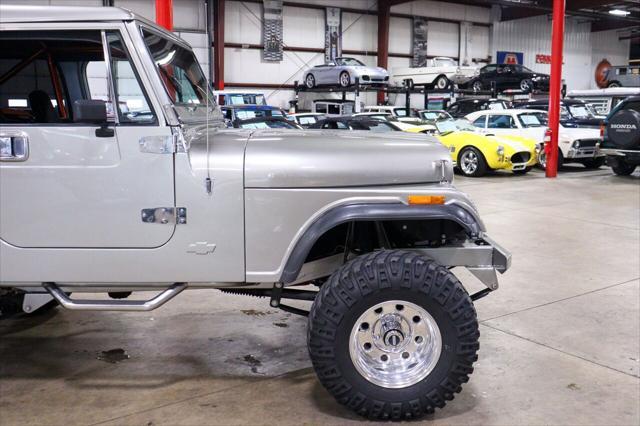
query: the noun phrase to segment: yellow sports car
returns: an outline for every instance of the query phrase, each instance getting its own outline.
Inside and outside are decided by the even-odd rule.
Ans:
[[[513,171],[514,174],[526,174],[537,162],[537,155],[539,147],[535,140],[517,136],[499,136],[476,133],[472,124],[459,120],[445,120],[434,122],[437,130],[435,135],[443,145],[449,148],[454,164],[466,176],[476,177],[483,176],[487,171],[501,169]]]

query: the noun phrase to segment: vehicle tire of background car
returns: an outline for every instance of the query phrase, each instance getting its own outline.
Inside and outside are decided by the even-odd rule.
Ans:
[[[623,176],[629,176],[635,171],[636,167],[635,165],[629,164],[621,160],[618,160],[611,164],[611,167],[613,171],[616,175]]]
[[[477,80],[472,83],[472,87],[473,91],[477,91],[476,92],[484,90],[483,89],[483,85],[481,81],[479,80]]]
[[[621,85],[620,83],[616,81],[611,81],[613,82],[609,82],[607,86],[609,88],[621,87]]]
[[[540,153],[538,158],[539,160],[538,165],[541,169],[545,170],[546,168],[546,156],[543,149]],[[562,152],[558,147],[558,152],[557,169],[559,170],[563,167],[564,163],[564,157]]]
[[[413,79],[406,79],[405,81],[404,79],[405,85],[409,90],[412,90],[414,87],[414,83]]]
[[[484,156],[477,148],[468,146],[462,149],[459,154],[457,163],[458,167],[463,175],[471,177],[480,177],[485,175],[488,170],[487,163]],[[465,157],[474,155],[477,160],[476,167],[474,168],[468,168],[463,165],[463,161]]]
[[[340,73],[339,79],[339,83],[341,87],[347,87],[351,85],[351,81],[349,73],[345,71],[344,71]]]
[[[311,89],[315,87],[315,77],[312,75],[314,74],[308,74],[305,79],[305,84],[307,88]]]
[[[599,157],[597,158],[585,160],[583,161],[583,165],[588,169],[598,169],[605,164],[605,157]]]
[[[308,344],[311,361],[321,383],[339,402],[359,414],[372,419],[396,420],[416,418],[442,407],[458,393],[473,371],[473,364],[477,359],[479,333],[476,313],[470,297],[456,277],[446,268],[417,253],[400,250],[372,252],[356,258],[339,268],[321,288],[310,312],[308,328]],[[377,384],[360,373],[361,365],[353,360],[355,352],[365,354],[369,349],[379,354],[382,364],[397,365],[398,353],[384,352],[377,348],[381,341],[386,341],[393,330],[387,330],[382,340],[378,339],[371,345],[353,346],[361,337],[366,341],[385,318],[401,317],[404,311],[414,316],[408,320],[403,317],[397,324],[405,322],[418,331],[420,323],[434,325],[440,335],[419,336],[411,333],[403,334],[396,346],[405,345],[400,351],[440,342],[440,354],[431,360],[434,364],[424,377],[418,377],[416,382],[393,388]],[[373,324],[362,322],[362,316],[370,313],[379,317]],[[419,317],[409,309],[420,309],[423,316]],[[401,358],[411,361],[410,356],[403,352]],[[384,307],[379,313],[377,306]]]
[[[442,75],[437,77],[437,78],[434,82],[434,88],[438,90],[444,90],[450,87],[450,82],[449,80],[446,76]]]
[[[523,168],[525,169],[517,170],[513,170],[513,173],[517,175],[524,175],[528,173],[528,172],[532,170],[532,167],[530,166],[528,167]]]
[[[527,79],[523,79],[520,83],[519,85],[521,90],[525,92],[530,92],[533,88],[533,84],[531,80]]]
[[[22,309],[24,297],[24,293],[16,293],[12,292],[0,296],[0,319],[5,319],[11,317],[24,311]]]

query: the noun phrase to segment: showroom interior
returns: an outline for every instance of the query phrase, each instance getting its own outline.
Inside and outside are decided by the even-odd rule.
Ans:
[[[187,425],[348,424],[407,421],[431,425],[640,425],[640,2],[631,0],[0,0],[0,425]]]

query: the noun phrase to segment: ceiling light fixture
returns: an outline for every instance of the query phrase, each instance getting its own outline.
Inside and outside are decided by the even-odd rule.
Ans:
[[[630,12],[626,10],[618,9],[611,9],[610,11],[609,9],[609,14],[619,16],[626,16],[630,14]]]

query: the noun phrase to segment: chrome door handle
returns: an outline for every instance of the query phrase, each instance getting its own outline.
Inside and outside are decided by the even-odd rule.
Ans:
[[[28,135],[21,131],[0,131],[0,161],[9,161],[14,162],[27,161],[29,154],[29,148]]]

